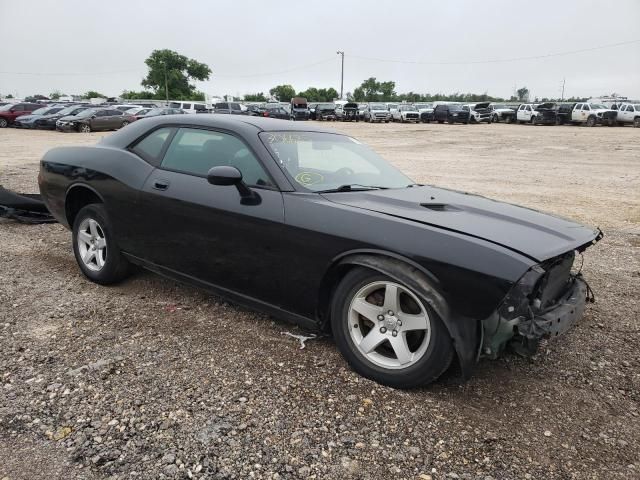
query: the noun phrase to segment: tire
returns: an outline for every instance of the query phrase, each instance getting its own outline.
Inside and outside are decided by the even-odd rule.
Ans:
[[[346,360],[357,373],[376,382],[395,388],[414,388],[433,382],[449,368],[454,352],[451,339],[444,325],[425,300],[405,286],[377,272],[363,268],[356,268],[348,273],[339,284],[333,297],[331,311],[331,323],[333,335],[338,348]],[[410,322],[418,329],[406,329],[409,324],[405,316],[404,327],[401,321],[403,313],[416,315]],[[358,313],[352,306],[360,304],[373,320]],[[361,343],[370,335],[374,343],[367,354],[368,346]],[[386,301],[388,291],[397,293],[394,300]],[[393,335],[394,329],[399,335]],[[371,303],[372,298],[378,302]]]
[[[89,124],[81,123],[82,124],[78,125],[78,132],[83,133],[90,133],[92,130],[90,125]]]
[[[499,118],[497,114],[495,114],[491,117],[491,121],[497,123],[499,122]]]
[[[130,264],[121,254],[105,209],[103,204],[88,204],[78,212],[74,221],[72,232],[72,239],[74,254],[81,271],[88,279],[98,284],[107,285],[121,281],[128,276],[130,269]]]
[[[127,126],[130,122],[126,120],[122,122],[121,128],[123,128]]]
[[[587,120],[585,125],[588,127],[594,127],[596,124],[596,120],[594,116],[590,116]]]
[[[518,121],[519,124],[522,125],[526,122],[523,121]]]
[[[0,118],[0,128],[7,128],[8,124],[8,121],[4,118]]]
[[[389,120],[384,120],[386,121],[384,122],[388,124],[389,122]]]
[[[533,125],[537,125],[537,118],[536,116],[532,116],[530,120],[530,123]]]
[[[451,119],[447,119],[447,122],[452,125],[455,124],[455,119],[454,121],[451,117]]]
[[[445,122],[443,120],[439,120],[437,121],[439,124],[443,124]]]
[[[564,123],[563,119],[561,118],[563,117],[556,117],[556,119],[555,124],[559,126],[563,125]]]
[[[635,128],[640,128],[640,117],[636,117],[635,119],[634,117],[633,126]]]
[[[514,123],[513,122],[513,118],[510,116],[506,118],[505,123],[510,124]]]

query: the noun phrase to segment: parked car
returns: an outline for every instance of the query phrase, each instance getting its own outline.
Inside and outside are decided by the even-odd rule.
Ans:
[[[462,109],[462,105],[456,104],[439,104],[435,106],[434,113],[434,120],[441,124],[446,121],[451,124],[460,123],[468,124],[469,122],[470,111]]]
[[[397,108],[391,111],[392,120],[403,123],[411,122],[420,123],[420,114],[415,106],[411,104],[400,104]]]
[[[424,123],[430,123],[433,119],[434,106],[430,103],[416,103],[414,105],[418,111],[420,115],[420,121]]]
[[[302,97],[295,97],[291,99],[290,108],[290,116],[292,120],[301,121],[309,120],[309,110],[306,99]]]
[[[273,105],[267,105],[264,109],[262,117],[268,117],[276,119],[289,120],[291,119],[291,114],[285,108],[278,104]]]
[[[327,120],[336,121],[336,115],[335,111],[336,109],[336,105],[332,103],[320,103],[316,105],[315,114],[315,119],[321,121]]]
[[[242,109],[240,104],[236,102],[220,102],[215,104],[214,109],[214,113],[221,114],[231,114],[244,115],[248,113]]]
[[[265,109],[263,105],[253,104],[249,104],[251,105],[247,105],[247,115],[254,116],[263,116],[264,111]]]
[[[469,118],[471,123],[482,123],[480,122],[492,123],[492,112],[490,108],[490,102],[480,102],[482,103],[470,104],[462,106],[471,113]]]
[[[342,105],[336,105],[335,112],[336,120],[344,121],[359,121],[358,108],[358,104],[350,102]]]
[[[18,128],[38,128],[39,124],[37,122],[41,121],[45,116],[51,115],[55,114],[64,109],[64,106],[57,106],[53,107],[43,107],[39,109],[34,110],[31,114],[21,116],[15,119],[13,125]]]
[[[382,122],[389,123],[391,116],[385,104],[381,103],[370,103],[364,113],[364,120],[371,123],[376,122]]]
[[[579,103],[573,104],[560,104],[557,111],[557,124],[563,124],[567,123],[576,124],[584,124],[590,127],[601,125],[616,126],[618,110],[608,109],[605,105],[599,104]]]
[[[534,114],[531,119],[531,122],[536,125],[556,125],[557,121],[557,107],[556,103],[552,102],[546,102],[536,106]]]
[[[37,103],[29,103],[23,102],[21,103],[11,103],[1,106],[0,107],[0,128],[5,128],[14,123],[15,119],[21,116],[30,114],[34,111],[42,107],[42,105]]]
[[[526,104],[521,104],[516,112],[516,119],[519,124],[530,123],[535,114],[536,105],[528,103]]]
[[[133,124],[92,146],[53,148],[41,160],[38,181],[42,198],[55,219],[71,230],[73,251],[81,273],[97,284],[113,284],[127,277],[132,263],[168,277],[206,289],[233,301],[321,332],[330,330],[339,349],[355,372],[394,388],[416,387],[434,381],[454,363],[467,378],[479,357],[497,358],[510,344],[523,354],[535,354],[539,341],[563,333],[583,316],[591,292],[581,273],[572,272],[573,260],[601,238],[602,231],[563,218],[461,192],[418,185],[359,141],[333,130],[264,118],[215,115],[183,115],[180,119],[160,117]]]
[[[202,102],[197,102],[191,101],[185,102],[179,101],[181,102],[170,102],[168,106],[170,108],[182,110],[184,114],[185,113],[195,114],[198,113],[209,113],[210,111],[207,107],[206,103]]]
[[[489,108],[491,112],[492,122],[496,123],[502,121],[506,121],[508,116],[514,115],[517,108],[510,107],[504,104],[490,104]]]
[[[640,128],[640,104],[623,104],[618,107],[617,121],[619,125],[632,124],[635,128]]]
[[[56,122],[60,119],[67,116],[72,116],[76,115],[82,111],[92,107],[84,105],[72,105],[64,108],[53,114],[43,115],[35,121],[34,128],[48,129],[55,130],[56,128]]]
[[[312,102],[314,103],[309,103],[308,108],[309,106],[309,119],[312,120],[316,120],[315,111],[316,107],[318,104],[318,102]]]
[[[364,121],[365,119],[365,112],[367,111],[368,107],[368,103],[358,103],[358,119]]]
[[[112,108],[92,108],[82,111],[74,116],[61,118],[56,123],[56,129],[62,131],[75,131],[83,133],[88,133],[93,131],[114,130],[127,126],[131,122],[135,121],[135,117],[125,114],[120,110]]]

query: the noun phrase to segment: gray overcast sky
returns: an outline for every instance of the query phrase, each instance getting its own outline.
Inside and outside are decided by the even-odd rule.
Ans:
[[[56,88],[68,94],[96,90],[109,95],[119,95],[124,89],[137,90],[146,71],[144,61],[153,49],[168,48],[209,65],[214,72],[209,82],[198,83],[198,89],[217,95],[266,91],[277,84],[290,83],[299,91],[310,86],[340,88],[340,60],[335,50],[345,50],[345,91],[351,91],[369,76],[396,81],[397,92],[474,92],[509,97],[516,86],[528,86],[533,96],[559,97],[562,79],[566,78],[565,96],[595,96],[614,92],[638,99],[640,95],[640,42],[614,47],[549,58],[485,64],[439,65],[381,62],[355,56],[419,62],[465,62],[535,56],[578,50],[640,39],[640,0],[620,0],[613,2],[584,0],[546,1],[483,0],[437,1],[413,0],[342,1],[258,0],[211,1],[199,0],[120,0],[98,1],[0,0],[3,40],[0,44],[0,94],[47,94]]]

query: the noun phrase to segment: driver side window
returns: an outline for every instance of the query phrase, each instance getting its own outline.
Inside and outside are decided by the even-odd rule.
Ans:
[[[245,183],[255,186],[273,186],[273,183],[259,162],[243,142],[235,136],[219,132],[192,128],[180,128],[174,137],[161,163],[161,168],[204,177],[213,166],[234,166],[241,172]]]

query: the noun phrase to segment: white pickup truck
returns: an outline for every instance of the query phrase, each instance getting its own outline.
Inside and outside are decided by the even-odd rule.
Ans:
[[[622,125],[630,123],[636,128],[640,128],[640,104],[622,104],[618,109],[617,120],[618,124]]]
[[[571,123],[574,124],[584,124],[590,127],[600,124],[602,125],[615,126],[618,112],[608,108],[604,105],[591,103],[578,103],[574,104],[568,104],[560,105],[557,112],[557,124]]]

